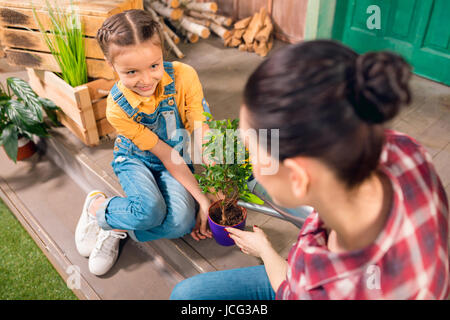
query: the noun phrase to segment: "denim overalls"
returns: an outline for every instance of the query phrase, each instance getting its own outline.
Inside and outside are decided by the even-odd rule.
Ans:
[[[119,134],[115,141],[114,152],[114,159],[111,164],[127,197],[113,197],[108,199],[97,212],[97,219],[101,228],[105,230],[117,229],[127,230],[130,237],[138,241],[149,241],[161,238],[178,238],[190,232],[195,224],[195,217],[198,206],[191,194],[167,171],[160,160],[149,151],[140,150],[131,140]],[[152,130],[162,140],[173,148],[187,139],[178,132],[185,132],[184,126],[181,120],[175,98],[176,93],[175,86],[174,70],[171,62],[164,62],[164,69],[169,74],[173,81],[164,87],[164,98],[151,115],[139,111],[131,106],[115,84],[111,90],[112,98],[130,118]],[[188,161],[190,170],[193,172],[193,166]],[[183,156],[183,151],[180,147],[180,155]],[[202,105],[207,106],[204,99]]]

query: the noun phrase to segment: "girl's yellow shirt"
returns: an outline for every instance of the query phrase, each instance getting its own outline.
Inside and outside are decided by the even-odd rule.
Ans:
[[[206,119],[203,113],[203,108],[202,101],[204,97],[202,87],[197,73],[194,68],[186,64],[175,61],[173,63],[176,93],[175,97],[182,123],[190,133],[200,125]],[[157,135],[148,128],[143,125],[136,122],[126,114],[112,98],[110,93],[107,99],[106,118],[116,130],[118,134],[122,135],[133,141],[141,150],[149,150],[155,146],[159,139]],[[163,92],[163,88],[174,81],[165,70],[164,75],[157,87],[153,96],[149,97],[143,97],[128,89],[119,80],[117,86],[122,92],[129,103],[134,108],[138,108],[138,111],[150,114],[154,112],[161,101],[167,97]]]

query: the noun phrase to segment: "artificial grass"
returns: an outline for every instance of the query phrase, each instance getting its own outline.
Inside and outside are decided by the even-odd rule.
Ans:
[[[77,298],[57,272],[26,231],[0,198],[0,300],[76,300]]]

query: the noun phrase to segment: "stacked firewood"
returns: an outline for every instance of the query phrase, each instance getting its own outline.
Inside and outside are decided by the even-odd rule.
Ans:
[[[242,51],[254,52],[263,57],[270,51],[273,45],[273,25],[270,17],[267,13],[266,9],[263,6],[260,11],[249,17],[242,19],[234,24],[234,29],[228,38],[226,38],[224,44],[228,47],[237,47]]]
[[[231,18],[216,14],[218,7],[216,2],[205,2],[199,3],[194,1],[184,0],[144,0],[144,8],[151,13],[156,20],[159,21],[163,29],[165,39],[169,46],[174,52],[179,59],[185,56],[177,46],[181,37],[192,43],[196,43],[201,38],[205,39],[210,36],[211,31],[223,39],[229,36],[230,32],[226,27],[230,27],[233,22]]]
[[[179,50],[178,45],[182,38],[191,43],[195,43],[201,38],[206,39],[213,33],[223,39],[225,46],[232,47],[237,47],[241,50],[253,51],[264,57],[272,46],[273,41],[271,35],[273,28],[270,17],[264,8],[253,16],[235,23],[234,30],[229,30],[233,23],[232,18],[217,14],[218,7],[216,2],[196,2],[192,0],[144,0],[144,8],[152,14],[155,20],[159,21],[163,30],[164,37],[168,45],[173,51],[178,58],[183,58],[184,54]]]

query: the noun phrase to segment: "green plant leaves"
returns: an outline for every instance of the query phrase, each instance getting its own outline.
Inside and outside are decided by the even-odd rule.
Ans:
[[[12,90],[19,100],[22,100],[28,108],[32,111],[31,115],[37,120],[35,121],[43,122],[43,117],[42,108],[39,102],[38,96],[32,89],[27,82],[21,79],[14,77],[9,77],[7,80],[7,84]]]
[[[10,120],[19,127],[26,126],[31,126],[35,124],[39,123],[39,121],[34,113],[25,105],[21,101],[11,99],[5,106],[5,111]]]
[[[15,161],[17,160],[18,140],[19,136],[30,138],[34,135],[41,137],[48,137],[50,133],[46,130],[50,127],[44,122],[43,115],[43,109],[54,124],[58,124],[55,111],[59,109],[53,102],[48,99],[38,97],[26,81],[15,77],[11,77],[6,80],[7,86],[7,93],[1,85],[0,90],[0,145],[3,145],[9,157]]]
[[[205,136],[206,141],[203,145],[206,157],[214,161],[215,165],[203,165],[204,171],[199,175],[195,175],[201,188],[204,193],[211,193],[216,194],[219,190],[225,197],[225,202],[230,203],[238,200],[239,198],[249,200],[256,203],[261,203],[262,201],[254,198],[247,188],[247,181],[251,174],[252,169],[249,160],[249,154],[242,142],[238,131],[239,123],[239,119],[234,119],[214,120],[211,114],[204,112],[203,114],[209,118],[206,122],[210,129]]]
[[[71,12],[67,13],[57,6],[53,7],[46,1],[48,13],[51,23],[51,31],[46,33],[46,29],[37,16],[35,8],[33,8],[34,17],[38,24],[41,33],[50,51],[57,62],[61,70],[61,78],[73,87],[87,83],[88,79],[85,51],[85,39],[83,36],[83,30],[80,18],[71,2]]]
[[[260,198],[253,194],[249,192],[245,192],[241,197],[241,199],[247,202],[253,203],[261,205],[265,204],[264,203],[264,201],[260,199]]]
[[[204,113],[203,111],[203,114],[207,119],[212,120],[213,120],[213,116],[209,113],[205,111]]]
[[[43,122],[37,120],[34,112],[29,108],[21,102],[16,100],[11,99],[8,104],[5,105],[6,114],[10,120],[19,130],[31,133],[41,137],[45,137],[48,136],[48,133]]]
[[[45,98],[39,97],[39,101],[47,115],[50,120],[52,121],[53,125],[57,126],[60,125],[60,124],[57,117],[56,111],[59,110],[60,110],[60,108],[54,104],[54,102],[49,99]]]
[[[13,124],[8,124],[2,131],[0,138],[0,145],[3,145],[6,152],[9,157],[15,162],[17,161],[18,143],[18,132],[16,126]]]

